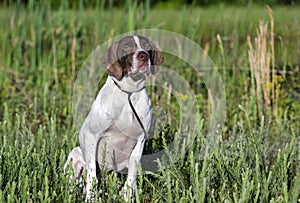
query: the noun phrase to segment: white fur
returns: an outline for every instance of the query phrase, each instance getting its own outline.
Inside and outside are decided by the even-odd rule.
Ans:
[[[129,92],[133,92],[131,98],[132,103],[144,126],[148,133],[151,121],[151,107],[150,100],[145,89],[145,77],[141,77],[136,81],[131,77],[124,77],[119,81],[108,75],[107,81],[99,92],[91,108],[91,110],[84,122],[79,133],[80,148],[78,147],[72,150],[64,168],[66,168],[69,161],[73,160],[73,167],[76,175],[77,173],[74,164],[76,162],[84,163],[87,171],[86,190],[86,201],[90,201],[95,194],[92,187],[93,181],[97,181],[96,174],[96,166],[95,159],[100,164],[105,161],[106,166],[109,170],[122,171],[128,169],[128,175],[127,180],[124,186],[124,197],[127,202],[131,196],[132,198],[136,185],[137,170],[136,165],[140,163],[145,140],[145,136],[142,129],[135,116],[127,100],[128,95],[117,87],[113,80],[117,82],[121,89]],[[138,38],[135,35],[134,39],[138,47],[133,57],[133,61],[136,63],[136,56],[139,51],[143,50],[140,45]],[[101,155],[105,154],[105,160]],[[134,64],[132,69],[137,68]],[[136,70],[130,70],[134,73]]]

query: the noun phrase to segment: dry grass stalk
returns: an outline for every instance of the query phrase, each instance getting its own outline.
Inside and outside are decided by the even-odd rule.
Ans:
[[[255,80],[255,92],[256,100],[258,111],[258,115],[260,118],[263,114],[266,118],[269,114],[271,105],[270,92],[270,86],[271,82],[270,77],[271,59],[272,55],[269,49],[268,43],[270,39],[269,38],[268,27],[266,23],[260,21],[259,25],[259,29],[257,31],[257,37],[255,37],[253,45],[249,36],[248,39],[248,48],[249,46],[248,54],[250,66],[252,72]]]
[[[276,93],[275,56],[275,51],[274,44],[275,40],[274,27],[274,23],[273,12],[270,7],[267,6],[267,8],[270,20],[270,30],[268,30],[268,25],[264,22],[259,22],[259,27],[257,31],[257,36],[254,40],[253,44],[250,37],[248,37],[248,48],[249,46],[248,54],[251,71],[254,78],[255,92],[258,114],[259,118],[262,114],[267,117],[272,113],[275,118],[277,113],[276,100],[277,98]]]
[[[274,22],[273,13],[272,9],[268,6],[267,7],[268,13],[269,13],[271,29],[270,32],[270,40],[271,52],[271,56],[272,74],[272,92],[272,96],[273,108],[272,110],[273,116],[276,116],[277,108],[275,100],[276,100],[275,87],[274,83],[276,82],[274,81],[275,75],[275,71],[276,73],[275,66],[275,55],[274,40],[275,36],[274,31]]]

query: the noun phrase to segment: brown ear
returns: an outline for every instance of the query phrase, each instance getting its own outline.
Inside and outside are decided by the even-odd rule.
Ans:
[[[104,66],[105,68],[108,72],[110,74],[118,80],[119,80],[122,78],[123,74],[122,68],[119,62],[119,60],[117,56],[117,53],[119,42],[114,42],[109,48],[105,56],[104,61]]]
[[[161,51],[159,51],[153,44],[153,50],[151,50],[151,74],[156,74],[158,71],[158,67],[163,63],[164,59],[161,53]]]

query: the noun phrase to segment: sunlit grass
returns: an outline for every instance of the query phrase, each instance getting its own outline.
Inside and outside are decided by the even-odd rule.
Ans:
[[[154,174],[145,174],[139,178],[138,189],[143,192],[136,197],[137,202],[296,202],[300,191],[299,143],[300,125],[299,89],[300,17],[299,7],[273,7],[275,22],[275,67],[278,80],[278,118],[257,118],[252,111],[255,99],[250,92],[252,85],[248,58],[247,35],[254,37],[260,20],[269,21],[267,10],[261,7],[229,7],[221,6],[204,8],[160,9],[150,9],[139,5],[133,9],[94,9],[72,10],[64,9],[50,10],[46,5],[38,5],[35,9],[19,5],[0,9],[0,143],[1,147],[0,172],[0,202],[81,202],[84,198],[82,192],[76,187],[74,182],[69,183],[62,170],[66,158],[72,147],[78,145],[77,133],[73,127],[71,99],[73,85],[77,72],[87,57],[97,46],[113,37],[133,29],[153,28],[169,30],[187,36],[205,48],[218,68],[224,82],[227,99],[227,118],[222,134],[223,142],[206,157],[202,156],[204,133],[199,134],[186,154],[170,167]],[[203,118],[207,118],[208,100],[207,91],[202,81],[195,81],[195,74],[181,61],[175,61],[174,64],[164,64],[187,79],[195,90]],[[119,196],[116,185],[124,181],[125,176],[120,175],[116,177],[112,174],[104,172],[107,177],[107,181],[101,181],[100,187],[107,188],[101,195],[103,202],[122,202],[122,196]],[[172,110],[177,108],[176,99],[167,100],[162,90],[157,90],[161,97],[152,97],[152,103],[169,104],[168,108]],[[164,138],[170,138],[175,131],[170,125],[156,142],[161,144]],[[184,100],[187,95],[177,95]],[[203,133],[209,127],[203,125]]]

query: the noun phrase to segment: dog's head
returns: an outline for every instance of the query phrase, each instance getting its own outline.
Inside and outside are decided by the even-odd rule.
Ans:
[[[163,57],[161,53],[151,41],[145,37],[141,36],[127,36],[112,44],[105,55],[104,64],[105,69],[114,77],[118,80],[125,76],[129,76],[133,77],[137,74],[145,74],[149,75],[150,73],[154,74],[158,71],[158,67],[163,63]]]

